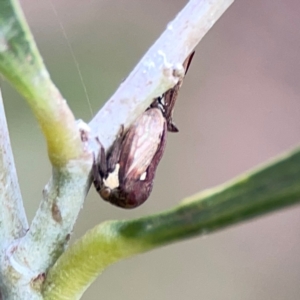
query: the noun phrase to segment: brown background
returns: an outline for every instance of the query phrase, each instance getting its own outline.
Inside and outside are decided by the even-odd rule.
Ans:
[[[281,1],[277,0],[253,1],[240,0],[235,3],[217,23],[197,48],[196,55],[182,89],[174,117],[181,133],[169,136],[167,149],[158,171],[152,196],[142,207],[131,211],[122,210],[104,203],[92,189],[73,232],[73,240],[83,235],[88,229],[105,220],[132,218],[164,210],[173,206],[186,196],[221,183],[298,144],[300,137],[300,59],[300,2],[295,0]],[[106,270],[85,294],[83,299],[149,300],[155,299],[258,300],[273,299],[297,300],[300,296],[300,207],[294,207],[211,235],[206,238],[197,238],[165,247],[117,264]],[[94,112],[100,108],[164,29],[168,23],[184,5],[186,1],[132,0],[125,1],[67,0],[21,0],[22,5],[41,52],[55,82],[61,90],[77,118],[88,121],[91,117],[84,91],[59,23],[64,26],[84,79]],[[1,81],[14,153],[20,182],[28,216],[32,218],[41,198],[41,192],[51,173],[42,135],[26,104],[8,84]],[[55,14],[52,5],[56,8],[59,18]]]

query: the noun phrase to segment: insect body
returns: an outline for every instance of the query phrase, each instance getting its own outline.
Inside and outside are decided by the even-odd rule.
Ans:
[[[172,114],[179,89],[182,83],[182,78],[174,87],[155,100],[152,104],[133,124],[125,134],[123,125],[118,136],[107,155],[102,145],[98,158],[93,167],[94,180],[94,184],[98,192],[103,199],[117,206],[125,208],[134,208],[145,202],[151,193],[156,169],[162,157],[165,148],[167,131],[174,132],[178,131],[172,120]],[[194,51],[183,64],[186,72],[194,53]]]
[[[141,115],[129,129],[125,135],[122,128],[110,151],[106,157],[103,147],[101,147],[100,158],[99,164],[94,164],[94,184],[101,197],[105,200],[115,205],[125,208],[133,208],[142,204],[150,195],[157,166],[163,154],[166,142],[167,121],[159,108],[150,108]]]

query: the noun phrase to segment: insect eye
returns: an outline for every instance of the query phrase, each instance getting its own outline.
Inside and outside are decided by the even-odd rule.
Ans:
[[[101,189],[100,192],[101,197],[105,200],[109,200],[109,198],[111,194],[111,189],[109,187],[105,187]]]

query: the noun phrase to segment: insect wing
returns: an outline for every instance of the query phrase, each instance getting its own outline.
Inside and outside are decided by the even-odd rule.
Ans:
[[[172,116],[176,100],[177,100],[178,94],[183,82],[183,78],[178,81],[178,82],[173,88],[164,93],[163,97],[164,99],[165,104],[164,105],[166,109],[165,114],[166,119],[168,123],[168,131],[173,132],[178,132],[178,130],[172,120]],[[184,69],[186,74],[188,70],[192,60],[195,52],[193,51],[186,59],[183,64]]]
[[[127,133],[123,142],[120,157],[120,168],[119,175],[120,181],[136,180],[140,180],[142,175],[146,172],[154,157],[160,145],[162,137],[164,133],[165,125],[165,120],[160,109],[156,108],[152,108],[144,112],[131,127]]]

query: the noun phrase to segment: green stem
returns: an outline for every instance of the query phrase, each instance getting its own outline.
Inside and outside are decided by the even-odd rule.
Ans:
[[[97,276],[109,265],[127,257],[153,249],[166,244],[196,236],[200,236],[270,212],[300,202],[300,149],[281,157],[272,163],[240,176],[228,183],[212,189],[204,191],[189,198],[173,209],[168,211],[134,220],[124,221],[110,221],[99,225],[90,231],[63,254],[49,272],[44,287],[44,293],[45,299],[78,299]]]
[[[80,140],[74,117],[67,104],[58,90],[53,83],[40,55],[20,7],[16,0],[0,0],[0,71],[6,78],[26,99],[40,125],[47,140],[49,157],[52,163],[57,167],[64,165],[71,159],[78,157],[82,152]]]

